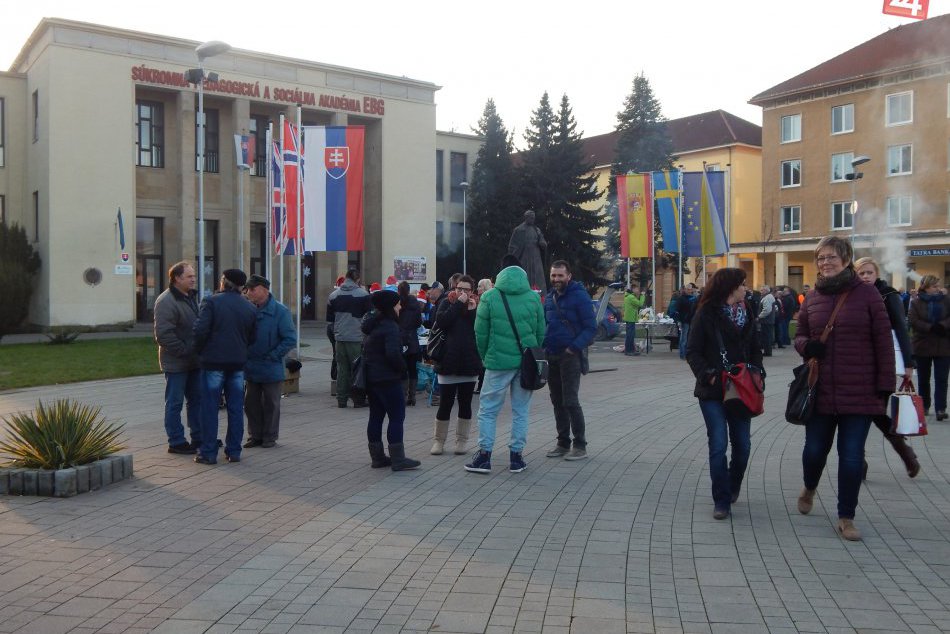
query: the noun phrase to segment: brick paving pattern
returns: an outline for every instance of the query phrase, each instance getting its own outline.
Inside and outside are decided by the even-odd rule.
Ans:
[[[36,400],[68,396],[100,405],[108,417],[126,422],[127,443],[135,458],[135,479],[69,499],[0,498],[0,632],[425,632],[933,632],[950,631],[950,489],[945,466],[950,453],[948,425],[932,424],[930,437],[912,440],[924,468],[913,481],[873,427],[867,447],[870,470],[856,519],[865,541],[849,544],[835,534],[836,457],[833,451],[811,516],[796,513],[803,431],[783,422],[784,391],[797,358],[786,349],[770,359],[766,414],[753,421],[752,454],[746,483],[730,520],[713,521],[704,428],[685,363],[664,348],[632,359],[599,343],[581,391],[588,422],[590,459],[576,463],[543,457],[554,441],[554,421],[546,389],[534,397],[524,473],[507,471],[508,415],[500,419],[494,471],[488,476],[463,472],[464,456],[428,456],[434,407],[407,408],[406,452],[423,463],[419,471],[398,473],[370,469],[365,436],[366,410],[339,410],[328,390],[327,344],[315,327],[307,330],[302,393],[283,400],[281,436],[277,448],[244,450],[241,464],[195,465],[188,456],[167,455],[162,422],[163,379],[153,376],[0,393],[0,415],[34,406]]]

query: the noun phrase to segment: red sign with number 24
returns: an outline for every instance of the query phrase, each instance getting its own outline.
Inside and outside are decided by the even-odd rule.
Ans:
[[[883,7],[883,13],[909,18],[922,20],[927,18],[929,0],[884,0]]]

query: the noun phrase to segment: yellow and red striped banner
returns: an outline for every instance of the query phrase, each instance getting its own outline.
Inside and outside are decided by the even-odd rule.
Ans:
[[[621,256],[630,258],[653,257],[654,240],[653,221],[653,204],[651,182],[651,175],[647,173],[617,176],[617,183],[621,245]]]

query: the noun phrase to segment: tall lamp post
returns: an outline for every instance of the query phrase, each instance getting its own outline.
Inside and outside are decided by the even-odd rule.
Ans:
[[[852,196],[850,212],[852,216],[852,226],[851,243],[853,252],[855,247],[856,217],[858,209],[858,202],[856,198],[855,185],[857,180],[860,180],[864,176],[863,172],[856,171],[858,167],[870,161],[870,157],[864,155],[860,155],[851,160],[851,165],[852,169],[851,173],[845,175],[845,179],[851,181],[851,190]]]
[[[459,183],[463,193],[463,265],[462,270],[464,274],[467,274],[467,252],[466,248],[467,246],[467,192],[470,186],[470,184],[466,181]]]
[[[203,82],[205,78],[215,82],[219,79],[217,73],[205,74],[203,64],[207,58],[222,54],[232,49],[229,44],[219,41],[208,41],[197,46],[195,50],[200,66],[196,69],[191,69],[186,72],[186,80],[197,85],[198,89],[198,132],[197,146],[199,178],[198,183],[199,192],[198,211],[198,291],[199,302],[205,295],[204,273],[205,247],[204,212],[204,197],[203,180],[205,157],[205,117],[203,103]]]

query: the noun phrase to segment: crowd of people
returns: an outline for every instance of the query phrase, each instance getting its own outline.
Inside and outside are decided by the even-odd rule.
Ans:
[[[904,437],[893,433],[886,408],[898,378],[911,379],[916,369],[926,415],[933,405],[937,422],[947,419],[947,386],[950,363],[950,300],[938,277],[924,276],[912,298],[886,285],[873,258],[856,259],[849,241],[830,235],[819,242],[814,255],[818,275],[813,289],[806,285],[801,294],[787,286],[747,288],[745,271],[735,268],[717,269],[703,289],[689,283],[672,296],[667,312],[679,326],[679,352],[695,376],[694,393],[707,430],[710,476],[715,519],[727,519],[739,497],[751,450],[751,412],[724,404],[724,385],[738,364],[765,378],[764,360],[776,348],[793,347],[804,360],[816,360],[819,373],[813,415],[805,422],[799,512],[809,514],[829,453],[837,437],[837,531],[847,540],[862,539],[854,521],[862,479],[866,477],[865,443],[872,424],[882,432],[913,478],[921,471],[919,461]],[[407,406],[415,406],[422,362],[433,369],[429,391],[438,391],[430,454],[467,454],[472,425],[476,422],[477,445],[463,469],[476,473],[491,473],[498,415],[510,394],[512,418],[507,465],[514,474],[528,468],[524,457],[533,392],[520,382],[524,350],[543,347],[548,370],[548,390],[555,418],[554,443],[545,456],[573,461],[587,458],[586,423],[579,393],[581,379],[588,371],[588,350],[597,330],[590,294],[572,276],[571,264],[559,259],[548,270],[549,291],[537,291],[514,255],[508,255],[495,279],[475,280],[462,272],[413,293],[409,283],[391,278],[366,290],[355,268],[339,279],[327,302],[328,335],[333,345],[337,406],[368,407],[367,439],[372,468],[417,469],[422,463],[406,456],[402,435]],[[155,303],[155,337],[166,382],[165,425],[170,453],[194,454],[196,463],[215,464],[221,445],[228,461],[239,462],[242,448],[273,447],[277,441],[285,357],[297,339],[288,309],[272,298],[268,279],[232,268],[223,273],[218,292],[197,304],[194,267],[181,261],[169,269],[169,287]],[[625,354],[636,356],[635,323],[649,298],[633,285],[624,296]],[[223,396],[228,422],[224,444],[218,438],[218,405]],[[184,405],[191,442],[186,438],[181,412]],[[420,333],[430,334],[429,350],[420,343]],[[455,442],[448,440],[455,409]],[[797,318],[797,328],[791,336],[790,322]],[[247,441],[241,445],[247,415]]]

